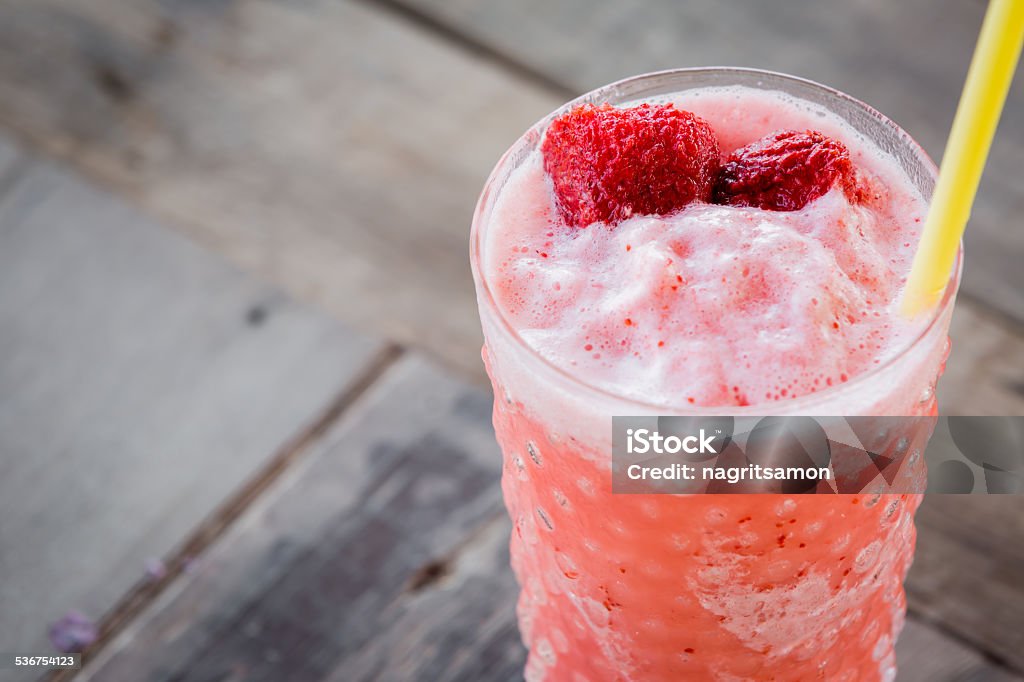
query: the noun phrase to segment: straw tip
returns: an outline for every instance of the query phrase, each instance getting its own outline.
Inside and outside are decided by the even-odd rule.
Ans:
[[[908,288],[904,293],[900,303],[900,312],[902,316],[908,319],[913,319],[933,309],[938,304],[940,292],[923,291],[914,291]]]

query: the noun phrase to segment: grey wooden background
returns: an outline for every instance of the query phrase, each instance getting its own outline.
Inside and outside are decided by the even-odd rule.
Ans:
[[[492,164],[524,128],[571,95],[620,77],[667,67],[730,64],[776,69],[830,83],[887,112],[938,158],[985,5],[978,0],[646,0],[634,3],[467,0],[0,0],[0,649],[48,651],[47,626],[73,607],[99,621],[101,633],[81,680],[518,680],[524,654],[516,634],[502,510],[466,243],[471,208]],[[1018,498],[931,498],[919,512],[919,554],[908,583],[911,617],[899,647],[902,680],[1019,680],[1024,670],[1024,505]],[[1024,156],[1024,84],[1017,78],[968,233],[966,277],[953,328],[953,355],[939,390],[942,409],[950,413],[1024,414],[1024,291],[1021,160]],[[163,577],[144,572],[156,558],[167,566]],[[38,678],[0,670],[0,680]]]

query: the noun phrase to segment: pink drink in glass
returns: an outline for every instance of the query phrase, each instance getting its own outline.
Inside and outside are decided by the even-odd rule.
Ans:
[[[737,69],[696,69],[645,75],[596,90],[537,124],[500,160],[481,197],[473,224],[472,260],[485,336],[484,358],[495,390],[494,424],[504,454],[503,491],[512,522],[512,564],[522,588],[518,609],[522,635],[530,651],[527,680],[891,680],[895,674],[893,646],[906,612],[902,583],[912,558],[917,495],[614,495],[611,491],[611,415],[934,415],[934,387],[948,350],[947,332],[958,281],[958,270],[940,307],[926,320],[904,321],[894,311],[934,180],[934,167],[920,148],[892,122],[856,100],[814,83],[772,73]],[[560,225],[537,151],[550,118],[582,101],[627,105],[641,101],[671,102],[706,119],[715,130],[724,153],[779,129],[815,129],[843,141],[877,192],[864,206],[854,206],[835,190],[796,212],[774,213],[750,208],[692,205],[671,216],[635,216],[611,229],[599,223],[572,233]]]

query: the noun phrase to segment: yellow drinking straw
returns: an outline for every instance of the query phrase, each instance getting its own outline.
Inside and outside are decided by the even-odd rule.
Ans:
[[[947,285],[1004,103],[1024,42],[1024,0],[991,0],[988,7],[955,116],[920,243],[917,250],[902,301],[902,313],[909,317],[930,309],[936,304]]]

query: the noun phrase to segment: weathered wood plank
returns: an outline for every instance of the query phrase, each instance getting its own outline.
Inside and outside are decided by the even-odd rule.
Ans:
[[[239,264],[281,284],[299,298],[318,302],[354,324],[426,350],[451,365],[482,378],[480,339],[466,245],[472,209],[489,170],[507,145],[559,100],[470,57],[440,39],[364,5],[332,0],[231,0],[209,3],[180,0],[9,0],[0,5],[0,120],[48,151],[68,159]]]
[[[896,682],[1019,682],[1024,678],[988,661],[975,650],[939,632],[925,623],[910,617],[896,644],[898,671]]]
[[[526,656],[517,628],[515,610],[518,588],[509,565],[508,543],[511,525],[504,512],[480,531],[445,565],[448,571],[435,586],[418,591],[379,643],[356,652],[338,663],[325,682],[350,682],[354,680],[446,680],[510,682],[522,679]]]
[[[232,671],[248,679],[361,680],[519,680],[524,656],[514,625],[516,587],[508,566],[507,541],[509,526],[497,497],[498,454],[488,422],[488,400],[481,391],[463,387],[410,357],[395,368],[307,460],[306,465],[264,499],[203,558],[196,573],[183,577],[90,667],[86,678],[105,681],[218,679]],[[1021,680],[987,661],[970,647],[912,618],[897,651],[903,665],[900,681]],[[950,513],[953,507],[929,504],[921,514],[922,558],[915,566],[909,585],[912,604],[933,579],[935,561],[948,564],[964,546],[946,525],[930,523],[935,514]],[[954,587],[959,599],[967,598],[972,579],[946,571],[944,589]],[[1024,563],[1018,547],[990,561],[1005,567],[1005,576]],[[966,530],[977,532],[998,515],[967,514]],[[982,634],[987,642],[999,637],[996,624]],[[984,507],[988,499],[964,498],[965,504]],[[1021,531],[1007,525],[1001,542]],[[1019,598],[1001,592],[1000,599],[1019,602]]]
[[[351,333],[339,323],[291,302],[279,291],[235,272],[176,233],[167,230],[112,197],[47,164],[33,164],[0,202],[0,579],[0,642],[11,651],[48,651],[47,626],[73,607],[96,619],[146,573],[145,560],[166,554],[252,472],[323,411],[382,347],[382,343]]]
[[[1024,645],[1022,579],[1024,572],[1024,498],[1017,496],[928,496],[918,514],[919,541],[915,559],[907,584],[908,600],[911,606],[923,619],[941,624],[944,629],[1017,670],[1024,671]]]
[[[497,481],[501,461],[489,424],[490,398],[484,393],[454,381],[414,357],[398,362],[291,476],[252,507],[232,530],[200,560],[195,572],[184,577],[86,671],[85,678],[106,681],[222,679],[234,672],[250,680],[317,680],[339,675],[339,679],[403,679],[400,671],[437,671],[439,678],[486,679],[471,676],[479,671],[519,669],[523,652],[508,642],[515,641],[511,575],[507,568],[506,529]],[[503,595],[499,601],[474,602],[491,592]],[[412,641],[423,649],[406,650]]]
[[[968,300],[960,300],[957,304],[950,332],[952,346],[945,373],[938,384],[937,391],[940,413],[951,415],[1024,415],[1024,326],[983,310]]]
[[[13,175],[15,172],[15,164],[24,156],[10,138],[0,131],[0,187],[13,181]]]
[[[698,0],[682,3],[671,0],[649,0],[639,3],[615,3],[478,0],[381,0],[382,4],[399,7],[446,26],[578,93],[620,78],[660,69],[721,64],[766,68],[811,78],[857,96],[891,117],[915,137],[936,159],[940,158],[986,4],[959,0],[918,0],[849,2],[845,0]],[[1024,231],[1007,228],[1018,224],[1024,205],[1024,185],[1019,180],[1019,159],[1024,157],[1024,72],[1020,72],[1014,83],[976,204],[966,242],[965,291],[1024,322],[1024,270],[1017,265],[1024,246]]]

